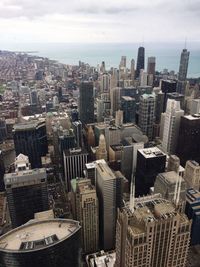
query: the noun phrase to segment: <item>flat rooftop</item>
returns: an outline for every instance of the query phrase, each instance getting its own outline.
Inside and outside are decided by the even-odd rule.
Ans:
[[[5,185],[12,184],[12,185],[20,183],[29,183],[34,180],[36,181],[36,180],[38,181],[42,179],[46,179],[46,169],[44,168],[40,168],[36,169],[28,170],[18,171],[20,172],[9,173],[4,175],[4,179]]]
[[[149,148],[139,149],[137,150],[146,158],[153,158],[157,157],[166,156],[166,154],[161,151],[158,147],[153,147]]]
[[[43,249],[49,246],[53,245],[57,242],[64,240],[68,238],[80,229],[79,222],[71,220],[61,219],[54,219],[50,220],[46,220],[42,221],[38,220],[33,220],[26,224],[11,231],[0,237],[0,251],[9,251],[26,252],[34,250]]]
[[[189,120],[200,120],[200,114],[195,114],[191,115],[187,115],[183,117]]]
[[[181,182],[184,182],[184,179],[178,174],[174,171],[170,171],[168,172],[160,173],[159,175],[163,180],[165,182],[168,184],[176,184],[178,177],[181,177]]]

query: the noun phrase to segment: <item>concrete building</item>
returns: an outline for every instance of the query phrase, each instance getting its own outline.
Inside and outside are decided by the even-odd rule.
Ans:
[[[0,266],[9,267],[34,267],[38,266],[47,267],[62,267],[67,266],[80,267],[80,228],[79,222],[71,220],[59,219],[52,219],[50,220],[34,220],[26,224],[11,231],[0,237]]]
[[[83,172],[86,164],[88,160],[88,152],[84,150],[79,148],[80,149],[74,149],[64,150],[63,154],[64,168],[65,181],[66,187],[68,191],[69,192],[71,188],[71,182],[69,182],[73,179],[83,177]]]
[[[116,88],[111,88],[110,94],[111,108],[111,113],[115,118],[115,115],[116,111],[120,109],[120,105],[121,93],[121,88],[119,87],[114,87]]]
[[[117,177],[108,166],[105,161],[104,162],[100,162],[96,164],[96,182],[97,194],[99,202],[99,224],[100,230],[99,234],[100,238],[100,248],[105,250],[109,250],[114,249],[115,245],[116,224],[117,212],[117,208],[122,206],[122,179]]]
[[[111,75],[108,73],[103,73],[100,77],[100,89],[102,93],[105,92],[110,92],[111,84]]]
[[[156,62],[156,58],[154,57],[148,57],[147,69],[147,73],[150,74],[155,75],[155,70]]]
[[[163,132],[162,147],[165,152],[169,154],[174,154],[176,151],[178,135],[179,135],[179,131],[181,116],[185,115],[184,114],[184,112],[180,107],[180,102],[170,99],[168,99],[167,104],[166,112],[164,114],[164,123],[163,128],[164,126]]]
[[[105,137],[102,133],[99,138],[99,144],[96,154],[96,158],[97,160],[104,159],[106,162],[108,158],[108,155],[106,147],[106,142]]]
[[[79,221],[81,226],[82,240],[82,247],[84,253],[90,253],[98,251],[99,239],[99,215],[98,217],[99,212],[98,201],[95,187],[91,183],[90,179],[73,179],[71,182],[72,191],[74,196],[74,218]]]
[[[186,185],[185,181],[177,172],[173,171],[169,171],[169,172],[160,173],[156,178],[154,186],[154,192],[155,194],[160,193],[165,199],[169,200],[174,203],[176,205],[180,205],[184,204],[185,200]],[[179,194],[179,199],[177,199],[177,194]],[[176,203],[175,203],[175,199],[178,202]]]
[[[191,108],[190,113],[191,115],[200,113],[200,99],[192,99],[191,104]]]
[[[152,140],[153,134],[153,125],[155,117],[155,94],[144,94],[140,97],[139,112],[139,124],[138,124],[144,134],[148,136],[149,140]]]
[[[136,199],[134,202],[134,208],[132,211],[128,205],[118,211],[117,227],[116,234],[116,267],[154,267],[158,266],[167,267],[185,267],[189,248],[190,234],[191,223],[184,213],[179,212],[171,202],[162,198],[159,194]]]
[[[200,190],[200,164],[195,161],[190,160],[186,162],[184,178],[186,182],[187,187],[188,189],[191,188],[198,190]]]
[[[106,252],[102,251],[92,254],[86,256],[87,267],[113,267],[115,266],[116,254],[114,251]]]
[[[187,76],[187,72],[188,68],[189,58],[190,53],[191,52],[187,51],[187,49],[183,49],[182,53],[181,54],[179,69],[178,80],[181,81],[186,81]]]

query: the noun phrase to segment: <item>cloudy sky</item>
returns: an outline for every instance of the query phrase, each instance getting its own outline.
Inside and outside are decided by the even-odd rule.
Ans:
[[[171,42],[183,41],[187,37],[191,41],[200,41],[200,0],[102,0],[0,0],[0,34],[2,42],[139,42],[143,40],[150,42],[168,41]]]

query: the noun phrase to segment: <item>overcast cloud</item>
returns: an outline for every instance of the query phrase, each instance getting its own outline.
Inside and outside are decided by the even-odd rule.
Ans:
[[[191,41],[200,41],[200,0],[109,0],[102,0],[100,1],[92,0],[0,0],[0,33],[2,41],[7,42],[104,42],[139,42],[144,38],[145,41],[170,41],[174,42],[184,40],[186,36]]]

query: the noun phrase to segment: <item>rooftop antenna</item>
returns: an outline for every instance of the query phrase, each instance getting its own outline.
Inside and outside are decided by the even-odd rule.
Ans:
[[[187,37],[185,37],[185,42],[184,47],[186,50],[187,44]]]

